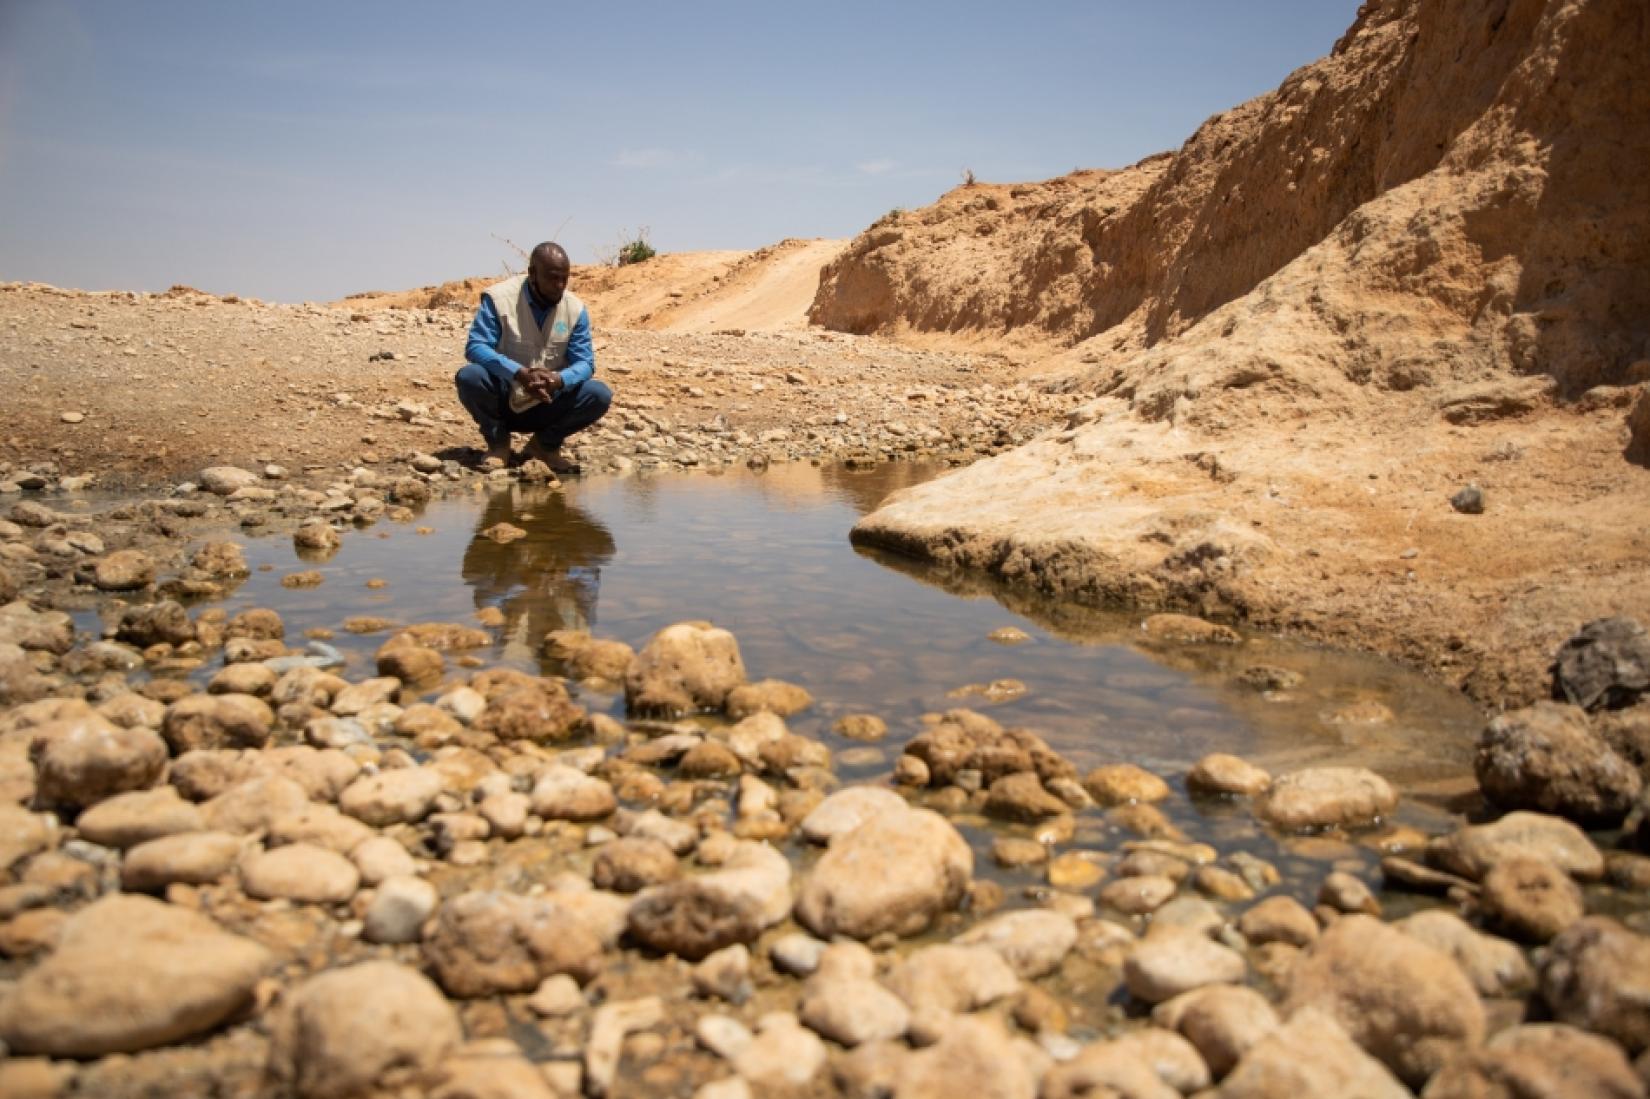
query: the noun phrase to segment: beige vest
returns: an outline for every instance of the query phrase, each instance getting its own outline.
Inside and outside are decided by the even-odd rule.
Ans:
[[[564,291],[561,301],[546,315],[543,327],[535,324],[525,275],[518,275],[489,287],[483,293],[491,300],[500,321],[501,328],[497,352],[523,366],[542,366],[558,372],[566,367],[567,347],[573,328],[584,309],[583,303],[570,291]],[[538,402],[524,392],[519,383],[512,387],[510,402],[512,410],[519,413]]]

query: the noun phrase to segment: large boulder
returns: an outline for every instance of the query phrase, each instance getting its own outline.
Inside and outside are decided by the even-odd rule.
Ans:
[[[1507,997],[1525,994],[1535,985],[1535,975],[1521,948],[1515,943],[1478,931],[1453,912],[1438,907],[1422,911],[1395,922],[1393,927],[1449,955],[1483,997]]]
[[[453,997],[469,998],[533,990],[546,978],[564,972],[583,982],[593,976],[600,964],[602,941],[580,919],[548,897],[531,898],[502,892],[468,892],[449,899],[437,913],[435,925],[423,942],[424,954],[442,987]]]
[[[13,1052],[58,1057],[92,1057],[138,1051],[176,1042],[209,1031],[250,1005],[256,984],[271,965],[271,956],[261,945],[227,932],[203,915],[145,897],[119,894],[102,898],[71,916],[63,926],[56,951],[22,976],[0,1004],[0,1037]]]
[[[1650,632],[1634,620],[1622,616],[1588,622],[1558,649],[1553,668],[1555,698],[1563,698],[1587,711],[1628,706],[1650,691]],[[1640,412],[1650,407],[1650,402],[1640,400]]]
[[[273,1076],[303,1099],[352,1099],[429,1085],[441,1060],[463,1040],[458,1015],[434,984],[415,970],[391,961],[370,961],[310,977],[291,993],[274,1020],[270,1061]]]
[[[1476,990],[1450,956],[1369,916],[1349,915],[1336,920],[1294,968],[1283,1007],[1286,1017],[1307,1009],[1321,1010],[1335,1019],[1357,1043],[1411,1086],[1419,1087],[1452,1055],[1483,1040],[1487,1023]]]
[[[43,805],[83,808],[119,793],[151,787],[161,778],[167,759],[166,744],[157,733],[143,727],[125,728],[115,725],[95,713],[86,713],[42,725],[34,731],[29,753],[36,771],[37,796]]]
[[[671,625],[657,632],[630,663],[624,678],[627,707],[634,713],[670,717],[723,708],[729,694],[748,679],[734,634],[699,621]]]
[[[928,810],[903,808],[882,812],[835,839],[805,880],[795,909],[798,921],[823,939],[846,936],[863,940],[884,932],[910,936],[927,928],[938,914],[957,907],[972,879],[973,853],[956,829],[944,818]]]
[[[1263,819],[1280,828],[1298,830],[1335,826],[1352,827],[1371,825],[1393,810],[1398,802],[1398,795],[1382,777],[1363,767],[1314,767],[1281,776],[1257,799],[1256,810]]]
[[[1604,916],[1586,917],[1552,940],[1541,973],[1541,991],[1556,1020],[1609,1036],[1635,1055],[1650,1046],[1650,938]]]
[[[1574,706],[1542,701],[1530,707],[1496,716],[1479,736],[1475,758],[1475,772],[1484,795],[1499,807],[1554,813],[1597,827],[1615,825],[1628,813],[1643,784],[1635,766],[1615,752],[1600,734],[1591,729],[1584,711]]]

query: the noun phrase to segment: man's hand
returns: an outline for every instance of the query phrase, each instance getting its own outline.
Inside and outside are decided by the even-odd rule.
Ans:
[[[525,389],[536,398],[547,402],[553,399],[563,388],[564,384],[559,373],[546,367],[525,367],[520,372],[520,378]]]

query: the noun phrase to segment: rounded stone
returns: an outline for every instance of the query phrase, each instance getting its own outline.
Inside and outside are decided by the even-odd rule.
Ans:
[[[264,900],[283,899],[301,903],[336,904],[348,901],[359,887],[359,872],[349,859],[323,847],[298,843],[251,855],[241,865],[242,886],[249,895]]]

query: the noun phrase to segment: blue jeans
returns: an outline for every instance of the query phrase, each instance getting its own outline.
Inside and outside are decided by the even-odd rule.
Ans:
[[[612,393],[608,386],[594,378],[564,389],[552,401],[537,404],[519,414],[511,411],[508,398],[511,380],[474,363],[468,363],[455,374],[458,399],[477,424],[489,447],[508,443],[512,433],[529,433],[546,449],[558,449],[567,437],[599,420],[610,407]]]

